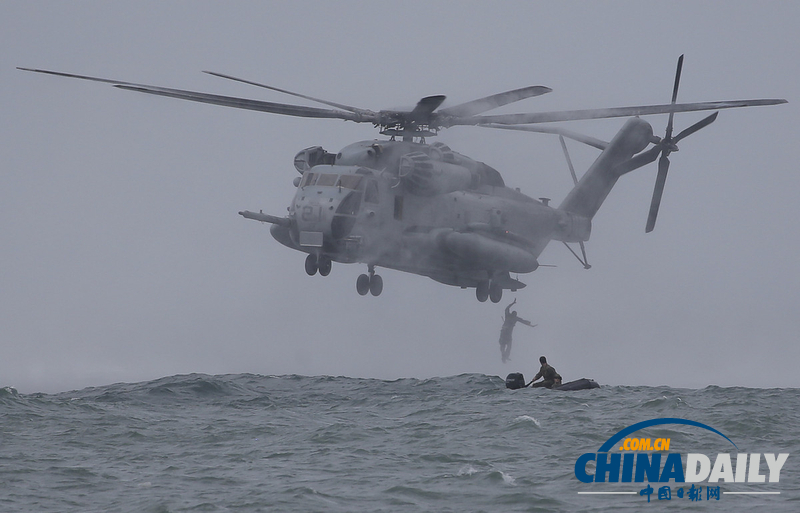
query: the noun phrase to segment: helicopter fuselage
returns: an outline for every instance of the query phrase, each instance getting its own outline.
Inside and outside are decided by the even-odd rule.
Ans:
[[[286,223],[272,225],[271,232],[274,238],[288,247],[308,253],[320,269],[330,265],[327,260],[344,263],[360,263],[424,275],[442,283],[463,287],[488,287],[495,282],[493,299],[501,294],[503,288],[515,290],[526,285],[509,277],[509,273],[526,273],[536,270],[540,254],[551,239],[575,242],[589,240],[591,220],[552,207],[506,186],[499,172],[485,164],[455,152],[442,143],[428,144],[403,141],[374,141],[354,142],[334,156],[317,147],[301,151],[295,159],[295,167],[302,172]],[[313,263],[306,269],[312,275],[316,269]]]

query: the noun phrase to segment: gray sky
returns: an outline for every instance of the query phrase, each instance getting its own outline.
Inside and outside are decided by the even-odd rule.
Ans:
[[[532,378],[544,353],[566,379],[593,377],[603,384],[687,386],[798,387],[800,278],[797,263],[800,177],[795,152],[799,123],[800,2],[670,2],[667,10],[662,2],[0,2],[0,232],[3,238],[0,288],[0,385],[49,392],[191,372],[329,375],[384,378],[446,376],[470,371],[502,376],[517,370]],[[587,272],[561,245],[551,244],[539,261],[556,265],[521,277],[529,286],[497,304],[476,302],[474,291],[440,285],[427,278],[381,269],[385,290],[379,298],[358,296],[353,283],[366,266],[337,264],[328,278],[304,274],[303,255],[277,244],[264,226],[236,214],[247,208],[282,216],[294,193],[292,158],[299,149],[318,144],[333,152],[354,141],[379,137],[371,126],[340,121],[291,118],[142,95],[99,84],[20,72],[17,65],[294,104],[294,98],[201,74],[213,70],[372,110],[413,105],[424,95],[446,94],[450,105],[526,85],[548,85],[554,92],[491,113],[593,108],[669,102],[677,57],[686,53],[679,101],[786,97],[788,105],[722,111],[716,123],[682,142],[672,164],[655,232],[643,233],[656,171],[655,163],[622,178],[594,220]],[[500,170],[507,184],[533,196],[561,201],[572,185],[557,137],[458,127],[443,131],[437,139]],[[515,328],[511,363],[502,365],[497,343],[503,307],[514,297],[519,314],[540,326]],[[564,123],[567,128],[609,140],[625,120]],[[577,171],[584,172],[598,151],[568,142]],[[706,113],[677,114],[676,131],[701,119]],[[663,135],[667,115],[646,118]]]

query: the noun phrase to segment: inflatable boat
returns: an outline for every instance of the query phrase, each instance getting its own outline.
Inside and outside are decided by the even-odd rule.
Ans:
[[[571,391],[598,388],[601,386],[595,381],[588,378],[583,378],[566,383],[563,383],[559,386],[553,386],[551,390]],[[510,373],[506,379],[506,388],[514,390],[527,387],[522,373]]]

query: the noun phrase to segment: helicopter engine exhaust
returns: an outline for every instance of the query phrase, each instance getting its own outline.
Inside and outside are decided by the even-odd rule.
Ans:
[[[474,188],[479,181],[479,177],[463,166],[448,163],[435,160],[423,152],[412,152],[401,157],[399,165],[399,175],[408,190],[414,194],[421,196],[431,196],[461,190],[468,190]]]
[[[478,262],[490,268],[503,269],[517,273],[527,273],[536,270],[539,264],[535,256],[522,248],[475,233],[466,233],[450,231],[441,234],[438,238],[438,245],[461,260]]]

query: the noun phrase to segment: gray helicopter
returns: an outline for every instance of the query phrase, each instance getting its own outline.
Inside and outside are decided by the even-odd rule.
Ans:
[[[74,74],[27,68],[21,70],[109,83],[121,89],[224,106],[301,117],[338,119],[374,124],[387,139],[356,142],[334,153],[317,146],[301,150],[294,158],[296,194],[285,217],[250,211],[239,212],[243,217],[271,224],[270,233],[282,245],[306,253],[305,270],[310,275],[329,275],[333,262],[367,264],[367,273],[359,275],[355,287],[360,295],[381,295],[384,280],[374,271],[380,267],[426,276],[443,284],[475,289],[478,301],[500,302],[504,290],[516,291],[527,285],[510,276],[532,272],[539,267],[538,257],[551,240],[563,242],[588,270],[584,242],[589,240],[593,218],[619,177],[659,159],[657,177],[645,231],[650,232],[654,227],[669,166],[669,156],[679,141],[715,121],[718,111],[673,136],[674,113],[787,103],[785,99],[763,99],[676,104],[683,59],[679,57],[671,104],[522,114],[480,115],[492,109],[552,91],[544,86],[532,86],[501,93],[439,110],[445,96],[423,97],[411,111],[387,110],[373,111],[327,101],[219,73],[207,73],[321,103],[333,109],[308,107],[173,89]],[[558,134],[575,184],[561,204],[554,209],[546,198],[535,199],[507,186],[498,170],[457,152],[443,143],[425,143],[443,128],[462,125]],[[540,123],[630,116],[610,143],[557,127],[541,127]],[[580,180],[576,176],[564,143],[564,136],[592,146],[602,151]],[[655,136],[651,125],[637,116],[670,113],[664,138]],[[578,243],[582,254],[578,255],[567,243]]]

